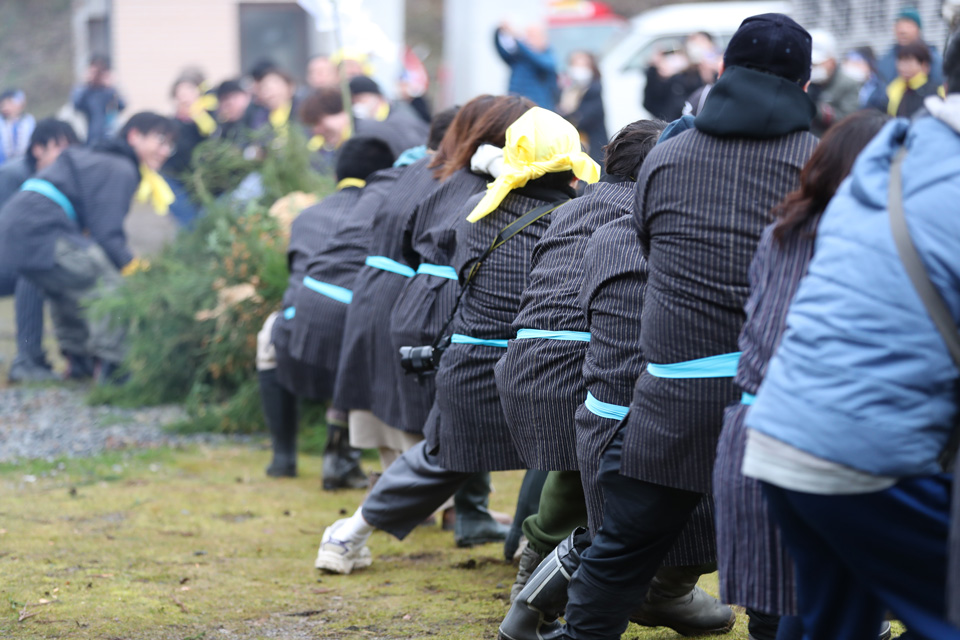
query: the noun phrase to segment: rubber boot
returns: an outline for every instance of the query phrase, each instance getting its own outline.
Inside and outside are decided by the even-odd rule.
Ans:
[[[511,604],[515,601],[518,596],[529,580],[529,578],[543,560],[544,556],[527,544],[523,549],[520,557],[517,575],[514,583],[511,588],[510,597]]]
[[[349,443],[349,432],[345,421],[334,419],[331,410],[327,413],[327,439],[323,459],[322,485],[324,490],[331,491],[344,488],[359,489],[367,488],[369,484],[368,478],[361,468],[359,462],[362,452],[351,447]]]
[[[567,590],[571,576],[580,564],[580,554],[589,544],[589,535],[586,529],[578,528],[544,559],[533,573],[513,603],[499,628],[498,640],[556,640],[564,637],[564,626],[557,621],[564,610],[567,602]]]
[[[640,609],[631,616],[631,621],[643,626],[656,627],[668,627],[685,636],[708,635],[726,633],[733,628],[736,618],[732,610],[696,586],[701,574],[701,569],[698,565],[686,567],[661,567],[652,580],[644,603]]]
[[[297,477],[296,445],[298,421],[296,396],[280,385],[276,376],[276,368],[258,371],[258,376],[263,414],[271,435],[273,458],[265,473],[273,477]]]
[[[471,475],[467,482],[454,494],[454,503],[456,514],[454,534],[456,545],[460,547],[467,547],[494,542],[503,542],[509,530],[508,526],[499,523],[489,514],[490,473],[483,472]]]
[[[519,546],[522,535],[522,524],[527,517],[538,512],[541,493],[548,474],[548,471],[528,470],[523,479],[519,493],[513,522],[504,543],[504,556],[507,561],[512,561]]]

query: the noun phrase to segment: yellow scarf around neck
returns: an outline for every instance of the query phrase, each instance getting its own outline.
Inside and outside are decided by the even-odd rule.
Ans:
[[[350,187],[364,188],[366,184],[366,181],[361,179],[355,178],[344,178],[337,183],[336,188],[337,191]]]
[[[175,196],[171,188],[159,173],[144,164],[140,164],[141,181],[136,193],[136,200],[144,203],[149,202],[156,213],[160,215],[167,215],[170,206],[175,200]]]
[[[217,122],[210,112],[216,110],[218,106],[218,102],[216,96],[212,94],[204,94],[190,105],[189,110],[189,114],[203,136],[208,137],[213,134],[217,127]]]
[[[289,121],[292,109],[292,103],[287,103],[280,106],[270,112],[268,118],[271,125],[275,130],[279,130],[285,127]]]

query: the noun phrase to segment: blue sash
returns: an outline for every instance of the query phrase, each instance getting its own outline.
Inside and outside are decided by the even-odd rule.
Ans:
[[[76,212],[70,200],[54,185],[50,182],[44,179],[34,178],[29,178],[20,187],[20,191],[31,191],[43,195],[61,207],[69,219],[76,223],[78,220]]]
[[[421,263],[417,269],[416,274],[426,274],[453,280],[457,280],[458,276],[456,271],[453,267],[426,263]]]
[[[503,340],[495,339],[494,340],[480,339],[475,338],[461,334],[453,334],[451,337],[451,344],[461,344],[485,346],[489,346],[501,348],[507,348],[508,344],[508,341],[504,339]]]
[[[629,414],[629,407],[607,403],[600,401],[588,391],[584,406],[592,413],[603,418],[622,420]]]
[[[293,320],[296,314],[296,308],[291,306],[283,310],[283,316],[285,320]]]
[[[648,363],[647,371],[650,375],[662,378],[685,379],[735,377],[737,366],[741,352],[730,353],[687,361],[671,364],[660,364]]]
[[[413,269],[396,261],[384,256],[368,256],[365,261],[366,265],[371,267],[390,272],[407,277],[412,277],[416,274]]]
[[[748,406],[753,405],[756,397],[754,394],[750,394],[744,391],[742,394],[740,403]]]
[[[540,338],[565,341],[575,341],[590,342],[590,332],[568,331],[564,330],[558,331],[553,331],[533,329],[520,329],[517,333],[516,339],[523,339]]]
[[[316,292],[345,304],[350,304],[352,300],[353,294],[351,290],[341,287],[319,281],[309,276],[305,276],[303,280],[304,286]]]

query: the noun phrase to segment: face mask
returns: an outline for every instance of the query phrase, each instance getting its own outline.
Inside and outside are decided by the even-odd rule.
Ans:
[[[362,103],[357,103],[352,106],[352,111],[355,118],[362,119],[371,119],[373,116],[373,110],[370,104]]]
[[[589,85],[593,78],[593,73],[590,68],[579,66],[573,66],[568,68],[568,75],[572,83],[577,86],[582,87]]]
[[[685,47],[688,59],[690,60],[691,64],[698,64],[709,61],[713,57],[712,52],[709,48],[697,43],[687,43]]]
[[[824,66],[820,65],[814,65],[811,70],[810,81],[814,84],[822,84],[828,81],[830,77],[828,72]]]
[[[869,77],[869,72],[864,66],[857,64],[846,64],[842,67],[843,73],[859,83],[865,83]]]

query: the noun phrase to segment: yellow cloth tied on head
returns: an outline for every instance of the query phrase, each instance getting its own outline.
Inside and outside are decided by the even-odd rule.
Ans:
[[[175,200],[175,196],[171,188],[159,173],[143,164],[140,164],[141,181],[136,193],[136,199],[140,202],[149,202],[157,214],[166,215],[169,211],[169,207]]]
[[[208,137],[214,133],[217,127],[217,123],[213,116],[209,113],[216,110],[218,106],[218,102],[215,95],[207,93],[203,95],[189,106],[189,114],[203,136]]]
[[[577,178],[589,183],[598,182],[601,168],[582,150],[579,135],[575,127],[556,113],[534,106],[507,128],[503,172],[488,187],[487,193],[466,219],[471,222],[476,222],[496,209],[511,190],[525,186],[529,181],[537,179],[548,173],[555,173],[571,170]]]

